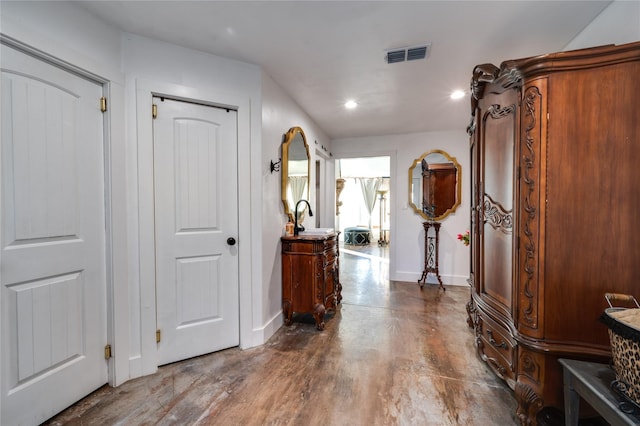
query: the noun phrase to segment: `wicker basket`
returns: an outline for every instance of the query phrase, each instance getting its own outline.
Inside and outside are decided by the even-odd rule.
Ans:
[[[613,365],[616,375],[617,387],[632,401],[640,405],[640,306],[633,296],[607,293],[605,297],[610,307],[605,310],[600,320],[608,326],[611,345]],[[637,308],[631,308],[613,307],[611,300],[619,300],[634,303]]]

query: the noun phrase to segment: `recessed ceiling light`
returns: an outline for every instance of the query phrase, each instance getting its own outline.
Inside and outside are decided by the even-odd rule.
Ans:
[[[343,105],[348,109],[352,109],[356,108],[358,104],[353,100],[349,100]]]
[[[455,100],[462,99],[464,96],[465,98],[465,92],[462,90],[455,90],[450,94],[451,99]]]

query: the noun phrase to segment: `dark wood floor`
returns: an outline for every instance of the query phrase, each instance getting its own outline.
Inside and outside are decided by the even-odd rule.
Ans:
[[[465,305],[469,298],[469,288],[448,286],[445,292],[429,284],[422,289],[416,283],[388,282],[388,262],[376,256],[381,252],[369,251],[368,257],[349,254],[359,250],[343,250],[341,257],[342,306],[327,321],[323,332],[315,330],[312,318],[303,316],[290,327],[283,327],[263,346],[243,351],[235,348],[161,367],[156,374],[130,381],[117,388],[104,387],[50,420],[47,424],[104,425],[342,425],[515,425],[515,402],[511,391],[476,357],[471,330],[467,327]]]

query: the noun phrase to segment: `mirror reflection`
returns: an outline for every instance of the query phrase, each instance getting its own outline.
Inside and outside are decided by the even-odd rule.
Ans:
[[[299,127],[293,127],[286,133],[282,147],[282,187],[281,191],[284,210],[291,221],[294,221],[294,214],[296,203],[302,199],[309,200],[309,178],[310,174],[309,157],[309,148],[303,130]],[[306,209],[306,203],[304,203],[298,208],[303,210],[298,212],[298,222],[302,223]]]
[[[415,159],[409,170],[409,203],[415,212],[427,220],[438,221],[443,219],[456,210],[461,201],[461,167],[454,157],[441,150],[432,150]]]

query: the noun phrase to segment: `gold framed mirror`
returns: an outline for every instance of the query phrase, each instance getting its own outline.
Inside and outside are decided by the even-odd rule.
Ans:
[[[291,221],[294,221],[294,214],[296,203],[301,199],[309,200],[309,196],[310,158],[309,149],[304,132],[300,127],[292,127],[285,135],[282,145],[282,166],[281,175],[282,179],[281,190],[281,195],[285,213]],[[306,208],[306,204],[302,204],[305,208],[299,214],[299,222]]]
[[[455,211],[461,202],[461,167],[456,158],[451,156],[443,150],[435,149],[425,153],[414,161],[408,172],[409,182],[408,195],[410,207],[425,220],[438,221],[442,220]]]

